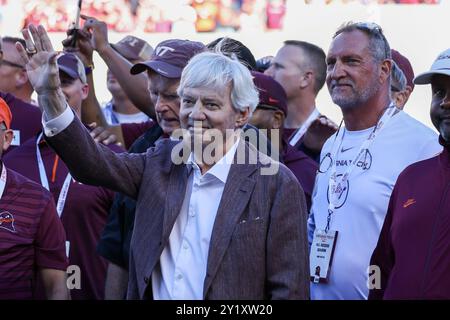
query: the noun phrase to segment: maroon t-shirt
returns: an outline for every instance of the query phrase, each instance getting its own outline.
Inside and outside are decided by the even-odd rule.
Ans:
[[[20,135],[20,146],[26,141],[36,135],[42,130],[41,116],[41,112],[38,107],[23,101],[10,94],[7,94],[0,92],[0,96],[7,103],[10,108],[12,115],[11,129],[15,131],[15,135]],[[7,151],[9,152],[17,148],[17,146],[11,145]]]
[[[0,300],[7,299],[32,299],[36,281],[36,273],[38,269],[45,268],[61,270],[66,270],[68,264],[65,247],[65,233],[61,222],[57,215],[52,195],[42,187],[19,174],[7,168],[7,178],[4,192],[0,202]]]
[[[109,189],[81,184],[72,179],[61,219],[67,234],[67,239],[70,243],[69,264],[79,266],[81,273],[81,289],[71,289],[71,299],[103,299],[107,262],[96,253],[96,246],[106,221],[107,216],[115,194]],[[41,184],[36,154],[36,137],[27,141],[21,146],[4,157],[5,164],[33,180]],[[43,139],[40,144],[40,151],[43,160],[50,189],[56,204],[65,179],[68,173],[68,168]],[[121,148],[112,144],[109,148],[116,152],[123,152]]]
[[[147,121],[139,123],[127,123],[121,124],[121,127],[126,149],[128,150],[135,140],[156,124],[156,122],[152,120]]]
[[[304,191],[306,199],[307,206],[308,212],[311,206],[311,198],[314,186],[316,173],[318,169],[318,164],[303,152],[288,144],[285,139],[284,145],[284,149],[282,155],[282,161],[294,174],[301,185]]]

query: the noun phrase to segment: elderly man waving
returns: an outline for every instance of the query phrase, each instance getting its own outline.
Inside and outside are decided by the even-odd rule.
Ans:
[[[35,46],[38,52],[29,60],[22,45],[17,46],[26,64],[30,79],[38,94],[39,103],[44,112],[45,134],[49,143],[67,164],[72,174],[83,183],[101,185],[124,193],[137,199],[136,221],[131,247],[128,299],[308,299],[308,259],[306,233],[306,207],[303,193],[293,174],[285,167],[259,153],[242,139],[239,134],[258,102],[258,96],[249,71],[238,62],[218,53],[201,53],[194,57],[183,71],[178,92],[181,98],[180,120],[184,136],[183,142],[165,139],[143,154],[115,154],[102,146],[96,144],[66,104],[60,89],[55,55],[44,28],[29,27],[35,43],[28,41],[27,46]],[[264,170],[272,166],[279,170]],[[192,145],[200,148],[189,150]]]

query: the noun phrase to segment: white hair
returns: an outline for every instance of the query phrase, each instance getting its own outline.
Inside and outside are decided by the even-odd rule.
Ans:
[[[209,87],[221,90],[229,84],[231,84],[231,100],[233,108],[239,111],[243,111],[248,107],[252,113],[258,104],[259,100],[258,92],[253,82],[252,76],[249,70],[236,59],[230,58],[218,52],[202,52],[193,57],[183,71],[181,77],[179,87],[177,91],[179,96],[182,96],[184,88],[192,88]]]

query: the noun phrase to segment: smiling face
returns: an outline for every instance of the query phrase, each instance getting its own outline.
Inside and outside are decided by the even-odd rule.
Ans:
[[[208,87],[195,88],[185,87],[181,98],[180,121],[183,129],[188,129],[191,135],[191,143],[200,143],[205,146],[214,141],[213,134],[221,133],[224,142],[230,137],[226,135],[228,130],[234,130],[243,126],[247,121],[249,111],[239,111],[233,108],[231,100],[231,85],[229,84],[224,88],[206,88]]]
[[[331,44],[327,57],[327,73],[326,82],[333,102],[343,108],[354,108],[363,105],[379,91],[381,85],[379,80],[380,76],[380,66],[375,60],[369,49],[369,40],[368,36],[359,30],[348,32],[344,32],[335,37]]]
[[[431,118],[433,124],[440,133],[443,139],[448,143],[450,142],[450,76],[442,75],[434,75],[431,82],[432,90],[432,97],[430,114]]]
[[[170,79],[151,71],[148,72],[149,80],[149,90],[151,99],[155,107],[156,114],[158,123],[162,129],[166,134],[171,135],[174,130],[180,128],[180,120],[179,116],[180,110],[180,100],[177,91],[180,79]]]

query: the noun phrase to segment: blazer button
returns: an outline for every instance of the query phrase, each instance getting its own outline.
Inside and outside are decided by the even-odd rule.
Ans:
[[[149,283],[149,278],[148,277],[144,277],[144,281],[146,285],[147,284]]]

